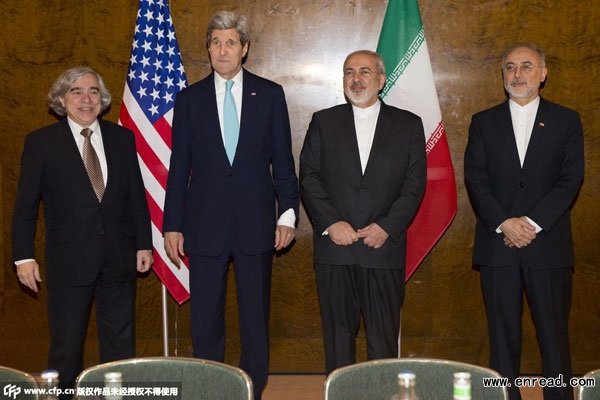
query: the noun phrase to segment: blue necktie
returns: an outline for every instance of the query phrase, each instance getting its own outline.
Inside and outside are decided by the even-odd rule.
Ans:
[[[239,124],[235,102],[231,90],[234,83],[232,80],[228,80],[224,83],[226,84],[226,89],[224,101],[224,138],[226,152],[231,165],[233,162],[239,137]]]

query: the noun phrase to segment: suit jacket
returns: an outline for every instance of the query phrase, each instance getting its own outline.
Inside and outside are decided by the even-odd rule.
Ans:
[[[136,251],[144,249],[152,249],[150,220],[132,132],[111,122],[99,120],[108,169],[108,178],[103,200],[99,202],[94,192],[66,118],[59,122],[31,133],[26,138],[21,161],[21,170],[13,216],[13,260],[34,258],[34,239],[39,200],[43,198],[45,225],[46,278],[49,286],[82,285],[93,281],[101,267],[106,268],[118,280],[134,279],[136,275]]]
[[[465,153],[465,183],[477,217],[473,262],[478,265],[497,267],[513,264],[519,259],[522,264],[535,268],[562,267],[572,267],[574,262],[570,216],[570,209],[578,193],[584,173],[583,133],[579,115],[574,111],[545,100],[541,99],[523,165],[521,168],[513,129],[508,101],[474,115],[470,126],[468,142]],[[509,217],[527,216],[543,228],[531,244],[521,249],[504,246],[503,235],[496,233],[496,228]]]
[[[233,164],[229,163],[224,146],[219,123],[213,74],[180,92],[177,97],[174,111],[172,152],[165,199],[163,232],[183,232],[185,252],[207,256],[216,256],[221,254],[228,240],[233,237],[242,252],[246,254],[259,254],[273,250],[277,216],[291,208],[298,214],[299,197],[294,162],[291,150],[290,125],[284,93],[281,86],[243,70],[243,88],[239,140]],[[276,196],[280,212],[276,214]]]
[[[314,226],[314,258],[316,263],[336,265],[359,265],[372,268],[404,268],[406,255],[406,231],[417,210],[423,195],[426,183],[426,162],[423,126],[420,118],[412,113],[382,103],[367,165],[363,176],[356,136],[352,106],[348,104],[340,105],[315,113],[309,126],[300,158],[300,177],[302,198]],[[330,225],[339,221],[347,221],[355,230],[373,223],[379,224],[390,236],[383,246],[377,250],[364,245],[362,239],[348,247],[335,245],[328,236],[322,234]]]

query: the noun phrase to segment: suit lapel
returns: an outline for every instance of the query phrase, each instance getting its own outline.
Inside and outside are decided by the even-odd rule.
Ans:
[[[259,115],[259,111],[258,108],[261,103],[259,98],[260,94],[257,90],[256,83],[252,75],[244,69],[242,69],[243,76],[242,91],[242,100],[240,118],[240,128],[236,156],[234,159],[234,164],[238,154],[244,147],[246,141],[251,139],[247,136],[251,131],[250,126],[253,115]]]
[[[547,117],[548,106],[544,99],[540,98],[540,102],[539,104],[529,142],[527,148],[524,161],[523,170],[528,164],[532,162],[530,159],[532,154],[545,154],[541,151],[534,150],[535,148],[540,146],[543,142],[542,137],[545,127],[545,121]]]
[[[519,157],[518,150],[513,127],[509,104],[506,100],[498,110],[499,134],[502,142],[507,152],[509,159],[511,165],[515,165],[519,169],[521,169],[521,165]]]
[[[106,186],[103,197],[103,201],[110,193],[110,190],[114,184],[114,179],[117,177],[114,173],[116,152],[120,150],[115,144],[113,139],[114,139],[113,133],[109,126],[99,119],[99,124],[101,128],[103,147],[107,165],[107,169]],[[92,191],[94,190],[90,182],[90,187],[92,187]]]
[[[339,121],[337,122],[342,129],[339,129],[340,134],[344,136],[339,140],[340,146],[348,146],[346,149],[340,148],[340,154],[348,154],[352,170],[357,172],[358,176],[363,176],[357,138],[352,105],[348,103],[342,110]]]
[[[200,87],[199,94],[200,98],[198,102],[199,111],[203,116],[202,118],[208,121],[206,128],[206,136],[209,141],[208,145],[221,153],[221,160],[229,166],[229,161],[227,156],[219,119],[216,95],[214,71],[203,80],[204,87]]]
[[[385,140],[391,129],[391,121],[388,117],[386,105],[381,100],[381,106],[377,120],[374,135],[373,141],[364,174],[366,176],[368,172],[373,169],[377,159],[377,155],[385,145]]]

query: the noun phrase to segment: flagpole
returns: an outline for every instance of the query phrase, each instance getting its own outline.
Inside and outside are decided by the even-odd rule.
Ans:
[[[399,321],[400,321],[399,325],[398,338],[398,358],[401,358],[401,347],[402,325],[402,308],[401,306],[400,313],[400,317]]]
[[[167,300],[167,289],[164,283],[160,286],[162,286],[162,312],[163,334],[163,353],[165,357],[169,357],[168,334],[168,323]]]

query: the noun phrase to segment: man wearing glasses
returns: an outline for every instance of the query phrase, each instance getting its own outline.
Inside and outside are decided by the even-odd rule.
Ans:
[[[412,113],[384,104],[378,96],[386,80],[384,62],[376,52],[362,50],[350,54],[344,62],[343,75],[344,92],[349,103],[316,112],[310,123],[300,157],[300,177],[302,198],[313,223],[314,258],[325,349],[326,373],[355,362],[355,339],[362,314],[366,332],[368,360],[397,357],[400,312],[404,296],[406,244],[406,231],[420,204],[426,184],[426,164],[423,126],[420,118]]]
[[[568,384],[571,374],[571,366],[568,329],[574,259],[570,217],[570,211],[583,179],[584,171],[583,136],[581,123],[577,112],[542,99],[539,95],[541,85],[545,82],[547,71],[543,49],[531,44],[520,44],[510,48],[504,55],[502,65],[504,84],[509,100],[473,116],[465,156],[465,182],[477,218],[473,262],[480,270],[481,285],[487,314],[490,345],[490,367],[511,379],[510,400],[520,399],[519,389],[513,384],[520,371],[523,294],[527,296],[540,347],[543,377],[558,378],[561,374],[566,387],[544,388],[544,399],[573,399],[573,390]]]
[[[178,94],[173,118],[173,143],[164,210],[165,249],[170,259],[178,266],[185,253],[190,263],[191,323],[194,356],[223,362],[225,349],[225,324],[224,319],[228,264],[233,259],[235,269],[242,350],[240,365],[253,379],[255,399],[260,399],[268,377],[269,346],[268,338],[271,273],[273,251],[287,247],[293,241],[299,202],[297,180],[291,148],[290,126],[284,92],[278,84],[259,77],[241,68],[248,51],[250,38],[246,18],[231,12],[219,12],[212,17],[207,30],[207,46],[213,73]]]

